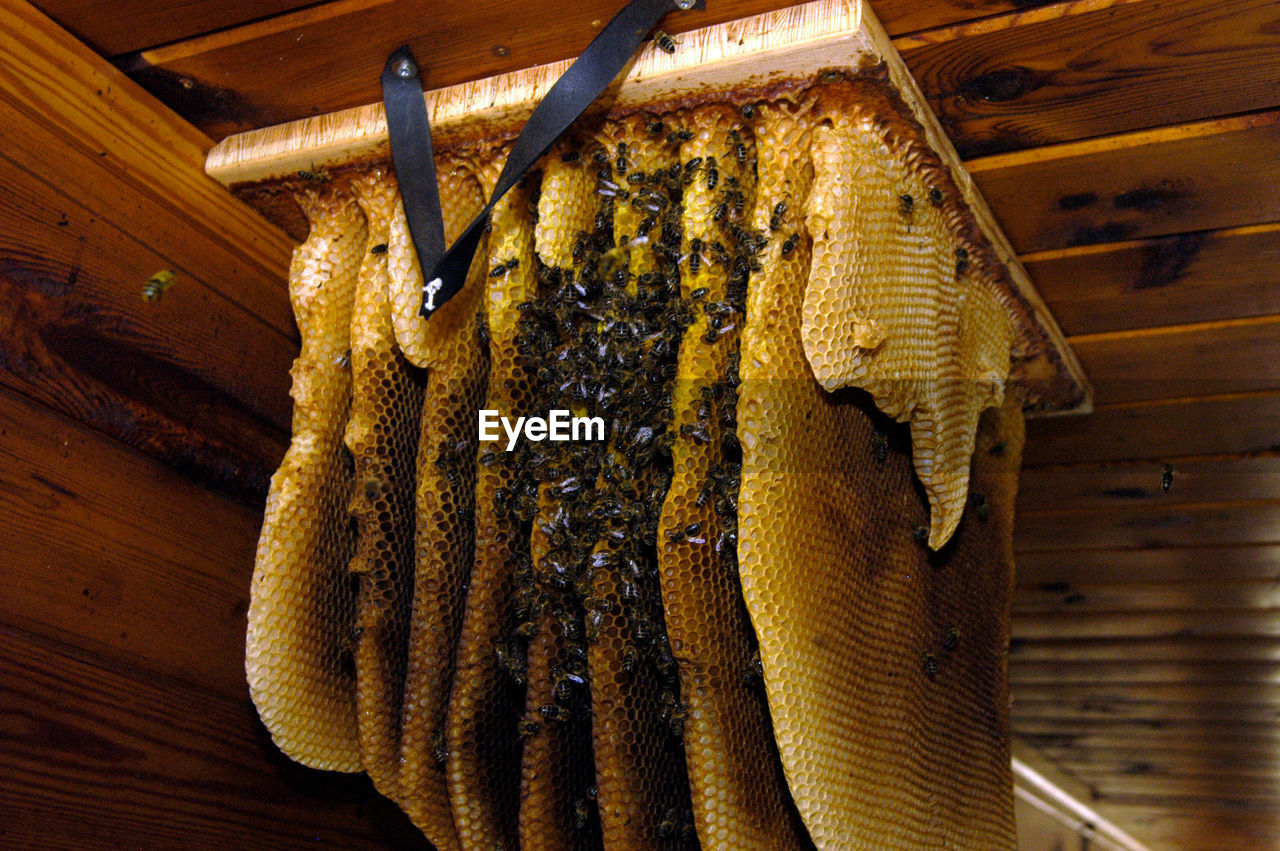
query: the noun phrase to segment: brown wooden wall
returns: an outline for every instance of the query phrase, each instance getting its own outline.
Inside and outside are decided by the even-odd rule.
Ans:
[[[202,173],[209,140],[28,5],[0,5],[0,375],[0,732],[0,844],[6,847],[412,847],[423,842],[396,807],[375,794],[366,780],[305,770],[282,758],[259,723],[244,682],[243,648],[248,589],[265,486],[287,443],[290,415],[288,368],[298,345],[284,283],[292,243]],[[176,273],[176,283],[156,302],[141,298],[147,278],[165,268]]]

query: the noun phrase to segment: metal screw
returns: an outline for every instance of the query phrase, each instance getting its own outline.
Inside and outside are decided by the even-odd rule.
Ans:
[[[696,0],[675,0],[675,6],[681,10],[688,10],[694,7],[696,3]]]
[[[413,78],[417,72],[417,68],[411,60],[407,58],[402,58],[397,61],[393,67],[393,71],[396,76],[403,79]]]

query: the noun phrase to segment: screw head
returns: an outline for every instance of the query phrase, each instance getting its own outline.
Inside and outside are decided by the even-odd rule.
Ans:
[[[401,58],[393,65],[393,72],[398,78],[407,79],[414,77],[417,73],[417,69],[413,62],[407,58]]]
[[[696,3],[696,0],[675,0],[676,7],[681,10],[688,10],[694,7]]]

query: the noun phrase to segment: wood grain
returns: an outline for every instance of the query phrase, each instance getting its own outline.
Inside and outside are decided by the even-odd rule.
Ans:
[[[1097,403],[1110,404],[1169,398],[1256,392],[1280,388],[1280,316],[1274,316],[1069,338],[1069,342],[1093,384]]]
[[[1069,506],[1073,509],[1107,509],[1139,504],[1162,505],[1231,501],[1280,500],[1280,455],[1267,454],[1247,457],[1234,456],[1185,459],[1169,458],[1168,462],[1172,468],[1172,482],[1168,492],[1163,489],[1164,461],[1124,461],[1023,468],[1020,474],[1017,507],[1018,513]]]
[[[1146,404],[1101,406],[1087,416],[1033,419],[1027,422],[1027,439],[1023,457],[1025,466],[1081,462],[1133,459],[1154,459],[1163,464],[1165,459],[1181,456],[1264,452],[1280,448],[1280,437],[1274,425],[1280,421],[1280,394],[1263,393],[1196,399],[1161,400]]]
[[[1262,225],[1216,231],[1199,231],[1149,239],[1040,252],[1022,256],[1022,261],[1036,287],[1067,334],[1076,335],[1266,315],[1280,313],[1280,287],[1275,286],[1275,268],[1280,265],[1280,225]]]
[[[1047,511],[1027,513],[1016,518],[1014,540],[1015,552],[1124,548],[1144,549],[1188,545],[1220,545],[1250,543],[1280,543],[1280,502],[1251,502],[1247,503],[1213,503],[1202,505],[1138,506],[1107,511]]]
[[[1273,661],[1235,661],[1224,659],[1174,662],[1139,659],[1102,662],[1059,661],[1055,662],[1032,662],[1014,659],[1010,665],[1010,677],[1021,685],[1078,683],[1091,684],[1160,682],[1222,682],[1280,684],[1280,664]]]
[[[145,672],[163,675],[236,700],[246,694],[243,654],[248,594],[261,513],[186,481],[161,464],[0,388],[0,536],[6,556],[0,567],[6,593],[0,596],[0,621],[82,648]]]
[[[0,382],[131,445],[220,490],[259,503],[266,494],[267,481],[287,446],[290,417],[289,368],[298,344],[201,280],[201,270],[179,272],[177,282],[155,302],[141,297],[147,279],[172,266],[170,260],[98,216],[75,199],[0,157],[0,342]]]
[[[1019,253],[1280,221],[1280,159],[1274,155],[1280,144],[1280,112],[1273,111],[1124,134],[1096,140],[1040,147],[1025,151],[970,160],[966,165]]]
[[[120,668],[92,654],[26,634],[9,626],[0,626],[0,674],[7,685],[0,697],[0,749],[6,769],[0,777],[0,811],[4,811],[4,843],[10,847],[49,848],[174,847],[192,848],[263,847],[284,848],[427,847],[425,841],[393,804],[375,794],[367,779],[312,771],[293,764],[278,753],[257,720],[246,694],[235,700],[215,696],[165,678]]]
[[[114,0],[38,0],[33,4],[63,27],[103,55],[110,56],[181,40],[287,11],[307,5],[307,0],[149,0],[124,4]]]
[[[211,141],[25,2],[12,2],[0,7],[0,146],[9,162],[68,192],[96,216],[141,239],[180,273],[196,276],[219,288],[221,294],[286,335],[295,334],[285,285],[292,243],[287,237],[203,173],[203,160]]]
[[[1017,557],[1017,582],[1026,585],[1083,582],[1108,583],[1174,583],[1212,578],[1224,582],[1249,581],[1280,581],[1280,545],[1233,544],[1228,546],[1201,546],[1138,550],[1088,550],[1024,552]]]
[[[1020,585],[1015,592],[1013,606],[1021,618],[1042,612],[1158,611],[1192,609],[1213,609],[1238,610],[1271,609],[1280,617],[1280,583],[1273,580],[1254,582],[1226,582],[1215,576],[1201,581],[1166,583],[1095,584],[1089,583],[1043,583],[1032,585]]]
[[[1079,0],[903,38],[898,46],[963,157],[969,157],[1273,107],[1280,78],[1280,10],[1269,0],[1177,0],[1130,2]]]
[[[1015,629],[1010,648],[1011,665],[1022,661],[1061,663],[1088,662],[1110,662],[1136,659],[1211,664],[1220,661],[1250,661],[1267,662],[1280,661],[1280,644],[1267,636],[1197,636],[1192,634],[1176,635],[1123,636],[1058,636],[1053,633],[1034,635]]]
[[[392,4],[379,0],[338,0],[147,51],[125,65],[132,76],[217,140],[231,133],[381,100],[377,81],[386,55],[398,45],[408,43],[418,58],[431,57],[427,82],[432,89],[575,57],[622,5],[612,0],[544,0],[533,6],[513,0],[482,0],[465,4],[435,4],[422,0]],[[891,34],[947,24],[1026,5],[1028,0],[879,0],[872,7]],[[717,0],[704,10],[669,15],[658,26],[672,34],[793,5],[792,0]]]
[[[1198,638],[1280,638],[1280,618],[1271,610],[1182,610],[1160,612],[1040,613],[1025,617],[1015,612],[1012,633],[1015,642],[1039,639],[1086,639],[1106,635],[1108,639],[1123,638],[1163,639]]]

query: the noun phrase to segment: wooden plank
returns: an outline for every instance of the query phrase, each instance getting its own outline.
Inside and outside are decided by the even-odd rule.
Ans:
[[[1251,711],[1256,720],[1280,723],[1280,685],[1264,683],[1209,682],[1198,679],[1194,681],[1176,682],[1068,683],[1011,683],[1011,703],[1016,707],[1024,703],[1057,702],[1064,706],[1096,706],[1104,704],[1134,704],[1156,702],[1213,707],[1228,705],[1254,707]]]
[[[307,0],[150,0],[122,3],[117,0],[37,0],[34,5],[100,54],[110,56],[189,38],[291,10],[307,5]]]
[[[1280,643],[1265,635],[1198,636],[1194,635],[1103,636],[1093,637],[1017,634],[1017,627],[1010,645],[1011,665],[1022,661],[1051,663],[1112,662],[1138,659],[1155,662],[1204,663],[1249,661],[1254,662],[1280,662]]]
[[[1072,723],[1091,718],[1107,718],[1152,724],[1176,721],[1180,722],[1225,724],[1233,722],[1277,729],[1280,725],[1280,704],[1248,703],[1173,702],[1159,699],[1130,701],[1075,699],[1059,700],[1014,699],[1011,711],[1014,718],[1021,719],[1033,718],[1056,719]]]
[[[1202,545],[1280,542],[1280,501],[1242,503],[1213,503],[1202,505],[1137,506],[1107,511],[1050,511],[1030,512],[1016,518],[1014,540],[1015,552],[1054,550],[1175,547],[1182,545]]]
[[[1127,776],[1179,776],[1218,780],[1238,778],[1249,780],[1268,779],[1280,786],[1280,758],[1271,750],[1259,750],[1224,753],[1210,750],[1161,752],[1122,747],[1093,750],[1051,751],[1056,762],[1070,772],[1091,772],[1095,774]]]
[[[186,481],[161,464],[0,388],[0,535],[6,557],[0,563],[0,620],[144,670],[182,680],[211,692],[239,699],[246,694],[243,660],[245,618],[260,512]]]
[[[1076,0],[923,33],[901,40],[899,48],[964,157],[975,156],[1273,107],[1280,78],[1280,16],[1271,0],[1176,0],[1125,2],[1110,0]]]
[[[1172,485],[1168,491],[1163,490],[1163,463],[1156,461],[1114,462],[1024,468],[1020,471],[1017,510],[1019,517],[1025,512],[1069,506],[1074,509],[1109,509],[1135,505],[1162,505],[1227,501],[1280,500],[1280,455],[1269,454],[1249,457],[1237,456],[1167,460],[1173,467]]]
[[[1134,747],[1151,748],[1158,751],[1197,750],[1209,747],[1219,747],[1228,751],[1243,750],[1251,752],[1273,751],[1280,743],[1280,728],[1273,724],[1239,723],[1209,719],[1185,721],[1138,721],[1108,718],[1066,719],[1015,717],[1014,722],[1017,737],[1036,746],[1073,747],[1110,747],[1118,740]]]
[[[1227,659],[1171,661],[1151,661],[1144,659],[1081,662],[1069,660],[1052,662],[1024,661],[1014,656],[1009,665],[1010,680],[1020,685],[1081,683],[1090,684],[1161,682],[1217,682],[1256,683],[1272,685],[1280,684],[1280,663],[1272,661],[1238,661]]]
[[[202,277],[225,296],[285,335],[295,335],[285,282],[292,244],[287,237],[203,173],[203,160],[211,141],[27,3],[16,0],[0,7],[0,148],[11,162],[74,195],[81,204],[122,231],[137,235],[181,275]]]
[[[1026,641],[1036,639],[1140,638],[1155,639],[1215,637],[1280,637],[1280,616],[1269,610],[1207,611],[1194,610],[1173,612],[1039,613],[1029,617],[1014,617],[1012,630],[1015,639]]]
[[[149,277],[169,267],[171,262],[81,205],[75,198],[47,184],[0,156],[0,359],[6,364],[0,382],[160,459],[214,487],[257,503],[264,498],[269,477],[287,446],[290,417],[289,369],[298,345],[202,280],[202,270],[186,273],[157,301],[144,301],[141,291]]]
[[[1273,545],[1237,545],[1220,547],[1198,547],[1133,550],[1047,551],[1021,553],[1017,560],[1017,581],[1023,585],[1087,582],[1102,583],[1145,582],[1152,583],[1195,581],[1209,576],[1224,582],[1249,581],[1280,581],[1280,547]]]
[[[1169,398],[1256,392],[1280,388],[1280,315],[1076,337],[1068,339],[1094,386],[1097,404],[1109,404]]]
[[[1280,112],[1271,111],[1058,145],[970,160],[966,165],[1019,253],[1189,232],[1268,223],[1280,220],[1280,160],[1274,154],[1280,144]]]
[[[1215,579],[1174,583],[1140,583],[1118,584],[1066,583],[1057,582],[1022,585],[1015,590],[1012,607],[1019,617],[1030,617],[1042,612],[1152,611],[1194,609],[1280,609],[1280,583],[1273,581],[1249,582],[1226,582]]]
[[[464,4],[443,4],[414,0],[391,4],[377,0],[339,0],[144,52],[129,66],[131,75],[216,139],[242,130],[379,101],[378,78],[387,53],[406,42],[420,58],[431,56],[428,79],[432,87],[446,86],[565,59],[578,54],[621,6],[614,0],[540,0],[534,8],[516,0],[485,0]],[[895,34],[1001,12],[1027,4],[1027,0],[876,0],[871,5],[889,32]],[[717,0],[704,11],[669,15],[658,26],[675,35],[704,26],[793,5],[794,0]],[[56,0],[63,3],[107,0]]]
[[[1076,335],[1275,314],[1280,313],[1280,287],[1274,286],[1273,269],[1280,265],[1280,225],[1270,224],[1213,231],[1201,231],[1154,238],[1037,252],[1021,258],[1033,282],[1068,335]]]
[[[1180,456],[1264,452],[1280,448],[1275,422],[1280,422],[1280,394],[1266,393],[1196,399],[1162,400],[1144,404],[1100,406],[1087,416],[1028,420],[1023,462],[1026,466],[1126,459],[1165,459]]]
[[[7,685],[0,696],[0,712],[7,735],[0,738],[5,770],[0,776],[0,811],[4,811],[4,842],[8,847],[42,848],[173,847],[312,848],[391,847],[426,848],[426,842],[394,805],[375,793],[365,777],[337,775],[301,768],[278,753],[262,729],[245,694],[238,700],[223,699],[147,673],[122,669],[89,654],[0,626],[0,675]]]
[[[1242,777],[1166,776],[1139,775],[1133,776],[1096,773],[1090,773],[1081,777],[1097,790],[1098,800],[1102,801],[1129,794],[1189,796],[1207,802],[1216,800],[1231,801],[1239,800],[1252,802],[1261,813],[1270,808],[1280,809],[1280,785],[1275,778]],[[1077,767],[1077,771],[1083,773],[1083,767]]]
[[[1218,806],[1197,798],[1174,798],[1156,799],[1146,795],[1141,802],[1131,796],[1113,796],[1107,802],[1107,808],[1154,848],[1175,848],[1181,851],[1220,851],[1224,848],[1259,849],[1280,847],[1280,821],[1273,812],[1243,812],[1237,807],[1230,808]]]

